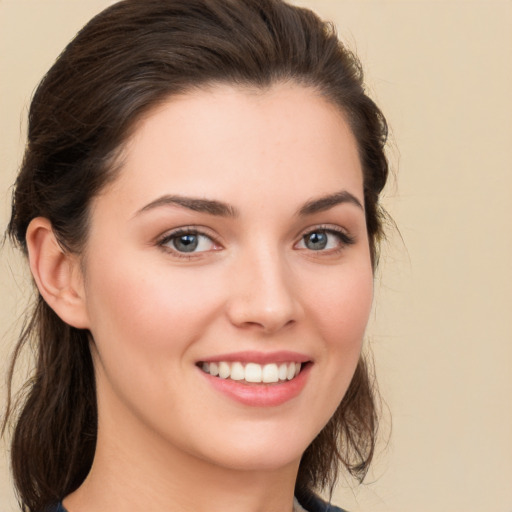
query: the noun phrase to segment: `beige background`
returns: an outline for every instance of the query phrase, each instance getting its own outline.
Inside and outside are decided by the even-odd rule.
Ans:
[[[382,392],[393,417],[392,438],[380,451],[367,485],[351,488],[341,481],[334,500],[354,512],[453,512],[512,512],[512,97],[512,1],[307,0],[299,2],[336,21],[343,39],[356,51],[364,62],[371,93],[384,110],[392,127],[390,157],[399,180],[388,188],[385,201],[400,229],[403,241],[394,233],[386,247],[377,286],[376,308],[369,331]],[[104,0],[0,0],[0,223],[3,231],[8,217],[9,190],[22,152],[26,111],[33,88],[62,48],[87,19],[111,2]],[[11,249],[5,248],[0,259],[0,361],[5,361],[16,336],[16,318],[21,314],[29,283]],[[4,446],[0,460],[0,512],[15,511]],[[2,375],[2,401],[6,398]],[[389,417],[383,423],[389,431]]]

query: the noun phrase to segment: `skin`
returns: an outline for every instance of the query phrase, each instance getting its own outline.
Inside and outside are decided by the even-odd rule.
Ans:
[[[313,213],[297,214],[308,202],[347,191],[364,206],[362,174],[355,140],[340,110],[312,90],[289,82],[263,91],[220,85],[172,98],[144,117],[124,149],[119,177],[93,200],[86,252],[78,259],[60,255],[68,270],[55,287],[72,289],[73,315],[67,319],[64,306],[61,315],[74,325],[89,329],[97,380],[99,423],[97,450],[92,469],[82,486],[63,502],[70,512],[97,512],[101,510],[217,511],[278,512],[292,509],[293,490],[301,455],[330,417],[346,392],[358,360],[373,296],[373,280],[364,210],[356,201],[344,201]],[[310,362],[306,384],[298,395],[278,406],[260,407],[239,403],[213,388],[196,364],[218,355],[248,350],[260,353],[289,350],[307,355]],[[157,200],[167,195],[213,200],[227,204],[237,215],[216,215]],[[52,233],[43,219],[36,219],[29,229],[32,267],[43,290],[45,277],[38,277],[37,252],[43,252]],[[204,232],[197,253],[179,253],[167,235],[183,226]],[[312,231],[326,235],[329,243],[322,251],[306,246],[304,235]],[[350,244],[343,241],[344,234],[354,239]]]

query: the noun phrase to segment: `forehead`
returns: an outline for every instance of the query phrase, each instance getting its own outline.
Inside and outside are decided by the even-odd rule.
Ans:
[[[129,188],[136,193],[140,202],[151,201],[157,193],[176,193],[207,197],[220,194],[234,195],[241,202],[253,199],[255,195],[273,196],[277,200],[283,196],[316,196],[347,187],[362,201],[362,175],[356,142],[342,111],[313,89],[295,84],[283,83],[264,89],[217,85],[173,97],[158,106],[139,121],[124,149],[119,175],[114,184],[114,189],[126,192]]]

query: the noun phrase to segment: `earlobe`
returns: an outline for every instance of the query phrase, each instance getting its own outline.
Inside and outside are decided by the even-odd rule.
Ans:
[[[26,238],[30,268],[37,286],[42,296],[47,303],[63,321],[76,328],[85,329],[89,327],[83,283],[83,278],[78,259],[75,255],[71,254],[62,248],[55,237],[51,223],[47,218],[37,217],[31,221],[27,229]]]

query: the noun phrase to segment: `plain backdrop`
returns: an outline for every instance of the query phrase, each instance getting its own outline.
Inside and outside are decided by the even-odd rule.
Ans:
[[[304,0],[299,2],[335,22],[343,40],[356,52],[364,63],[369,91],[385,113],[391,126],[389,155],[394,175],[383,199],[401,232],[390,231],[376,281],[376,299],[367,341],[373,351],[382,395],[386,402],[382,429],[388,441],[382,442],[367,483],[359,487],[341,480],[332,501],[354,512],[512,512],[512,1],[488,0]],[[90,17],[112,2],[105,0],[0,0],[0,226],[4,231],[9,213],[10,188],[22,155],[27,108],[35,86],[67,42]],[[7,246],[1,251],[0,268],[0,405],[4,404],[6,361],[16,339],[22,313],[30,293],[30,281],[19,256]],[[8,449],[2,444],[0,462],[0,512],[16,511],[8,469]]]

